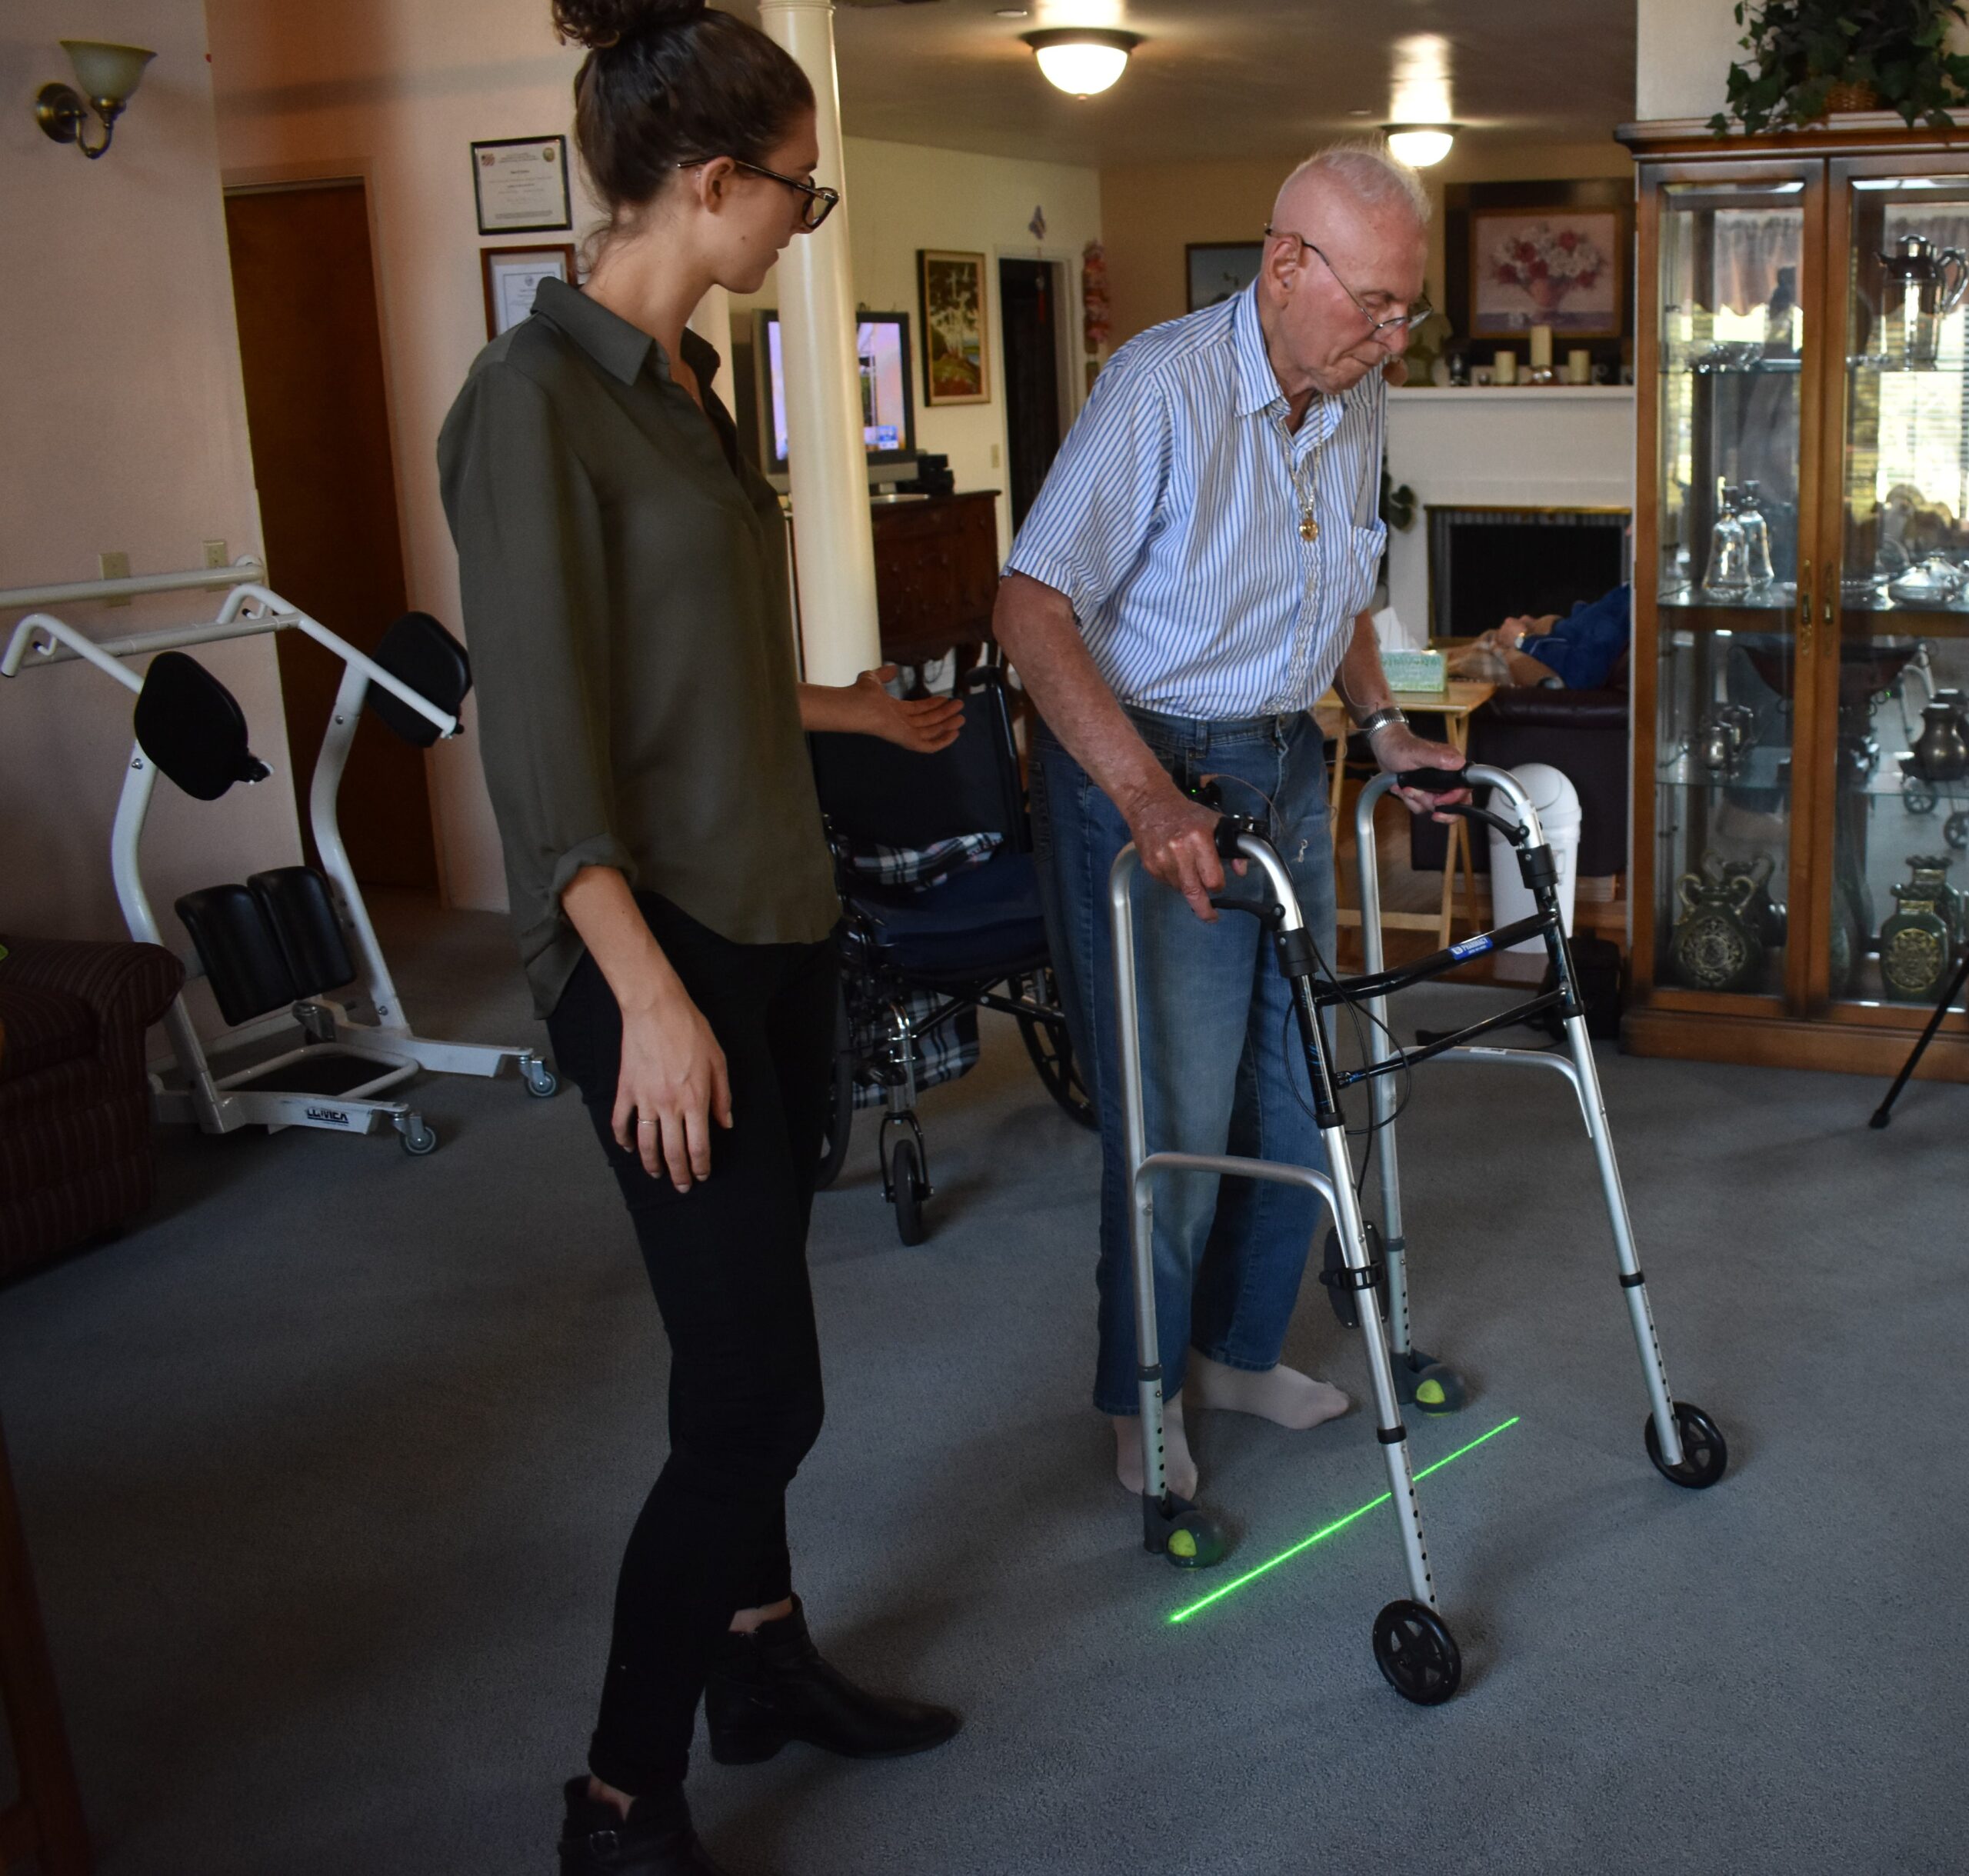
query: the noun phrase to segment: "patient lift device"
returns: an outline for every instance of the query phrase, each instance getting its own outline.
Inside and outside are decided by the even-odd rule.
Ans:
[[[1499,829],[1513,842],[1534,915],[1393,970],[1383,968],[1373,811],[1397,778],[1381,775],[1362,791],[1356,815],[1365,973],[1337,980],[1318,954],[1286,870],[1261,820],[1226,815],[1217,828],[1219,854],[1251,864],[1242,897],[1231,879],[1213,905],[1257,917],[1271,937],[1278,969],[1290,985],[1327,1170],[1233,1156],[1153,1151],[1145,1138],[1132,897],[1138,856],[1131,845],[1116,858],[1109,882],[1116,965],[1121,1081],[1132,1204],[1132,1265],[1144,1464],[1144,1547],[1183,1568],[1216,1563],[1228,1548],[1224,1532],[1208,1513],[1168,1491],[1161,1429],[1163,1403],[1154,1285],[1153,1191],[1158,1176],[1206,1174],[1296,1185],[1324,1199],[1338,1227],[1342,1263],[1334,1294],[1351,1298],[1364,1340],[1378,1429],[1404,1554],[1410,1594],[1381,1610],[1371,1634],[1375,1659],[1391,1685],[1412,1702],[1433,1705],[1450,1698],[1461,1682],[1461,1654],[1438,1604],[1426,1549],[1398,1389],[1397,1363],[1408,1357],[1408,1301],[1394,1122],[1396,1075],[1429,1058],[1550,1069],[1571,1084],[1591,1143],[1614,1244],[1618,1271],[1651,1405],[1644,1433],[1649,1459],[1672,1483],[1695,1489],[1715,1484],[1727,1464],[1724,1436],[1701,1409],[1671,1397],[1633,1236],[1556,891],[1556,870],[1531,800],[1510,771],[1475,765],[1462,771],[1422,771],[1400,778],[1403,785],[1443,793],[1470,785],[1489,786],[1518,818],[1463,803],[1447,809]],[[1387,1023],[1387,997],[1488,951],[1542,937],[1551,961],[1554,988],[1466,1028],[1404,1051]],[[1378,1245],[1358,1201],[1339,1094],[1366,1081],[1380,1153],[1384,1240]],[[1561,1015],[1568,1054],[1479,1045],[1479,1036],[1551,1009]],[[1343,1071],[1332,1058],[1324,1012],[1344,1003],[1364,1014],[1371,1038],[1363,1066]]]
[[[187,972],[208,978],[229,1028],[207,1049],[181,994],[164,1016],[182,1085],[151,1072],[154,1112],[159,1120],[192,1121],[209,1134],[298,1125],[357,1135],[393,1128],[405,1151],[418,1158],[435,1150],[438,1137],[409,1103],[387,1095],[421,1071],[491,1077],[513,1063],[528,1094],[546,1098],[558,1091],[555,1073],[532,1048],[434,1041],[411,1031],[339,833],[336,798],[365,705],[407,740],[423,747],[461,731],[458,711],[471,682],[462,649],[428,615],[406,614],[368,656],[255,579],[257,562],[208,572],[108,581],[0,595],[0,605],[67,602],[231,585],[215,621],[95,641],[45,611],[20,619],[0,657],[0,677],[33,666],[84,660],[137,695],[136,731],[112,833],[112,866],[119,906],[134,939],[165,945],[140,874],[139,844],[160,771],[201,799],[215,799],[235,781],[258,781],[271,772],[248,751],[238,704],[182,648],[290,630],[302,631],[341,659],[345,670],[310,783],[308,820],[323,868],[283,867],[183,896],[176,907],[195,942]],[[211,1058],[281,1033],[298,1021],[305,1045],[224,1073]],[[352,984],[374,1020],[361,1020],[326,992]],[[321,1085],[320,1065],[338,1057],[359,1065]],[[122,661],[151,658],[142,678]]]

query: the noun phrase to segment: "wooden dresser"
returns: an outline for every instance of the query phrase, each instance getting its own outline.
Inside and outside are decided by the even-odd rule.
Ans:
[[[996,491],[979,491],[902,501],[875,501],[872,515],[881,648],[885,658],[908,665],[941,656],[957,646],[988,643],[999,569]]]

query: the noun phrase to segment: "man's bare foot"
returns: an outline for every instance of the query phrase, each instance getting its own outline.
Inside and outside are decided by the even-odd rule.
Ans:
[[[1164,1410],[1164,1473],[1168,1489],[1178,1496],[1193,1500],[1198,1487],[1198,1468],[1188,1448],[1183,1422],[1181,1400],[1165,1401]],[[1144,1490],[1145,1469],[1139,1416],[1112,1416],[1117,1443],[1117,1476],[1129,1492],[1139,1495]]]
[[[1238,1369],[1214,1361],[1192,1348],[1188,1363],[1189,1386],[1198,1406],[1251,1414],[1291,1429],[1304,1431],[1345,1413],[1351,1403],[1338,1388],[1281,1365],[1258,1371]]]

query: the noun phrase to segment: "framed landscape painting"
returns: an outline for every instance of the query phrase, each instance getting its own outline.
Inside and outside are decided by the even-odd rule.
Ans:
[[[926,403],[932,405],[988,403],[991,400],[987,341],[988,307],[984,255],[978,253],[919,250],[918,255]]]
[[[1573,338],[1616,338],[1622,331],[1621,228],[1619,213],[1610,208],[1473,208],[1470,214],[1469,291],[1471,338],[1518,338],[1537,325]]]
[[[1239,292],[1255,278],[1264,250],[1262,241],[1233,243],[1188,244],[1185,245],[1188,311],[1194,312],[1203,307],[1218,304]]]

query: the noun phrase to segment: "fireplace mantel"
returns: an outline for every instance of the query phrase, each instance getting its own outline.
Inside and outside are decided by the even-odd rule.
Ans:
[[[1418,502],[1415,521],[1407,531],[1390,530],[1389,598],[1414,643],[1422,642],[1429,617],[1428,531],[1424,509],[1429,505],[1571,508],[1632,508],[1634,455],[1634,389],[1632,386],[1444,388],[1422,386],[1394,390],[1388,394],[1388,463],[1394,485],[1411,487]]]

